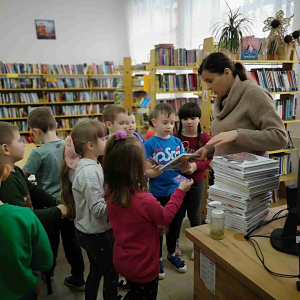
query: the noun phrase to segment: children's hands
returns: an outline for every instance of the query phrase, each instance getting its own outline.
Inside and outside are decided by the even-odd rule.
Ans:
[[[186,173],[189,169],[190,171],[190,163],[189,162],[185,162],[183,163],[179,166],[181,173]]]
[[[189,191],[194,182],[192,178],[190,182],[188,182],[185,180],[180,183],[179,188],[180,189],[184,192],[185,192]]]
[[[194,161],[193,163],[190,163],[190,169],[186,172],[185,173],[189,175],[193,174],[197,169],[197,165]]]
[[[164,166],[160,165],[152,165],[151,168],[154,172],[154,174],[156,177],[162,174],[164,172],[159,170],[159,169]]]
[[[57,207],[61,210],[62,216],[61,218],[63,219],[64,218],[67,216],[69,210],[68,209],[65,205],[61,204],[57,205]]]

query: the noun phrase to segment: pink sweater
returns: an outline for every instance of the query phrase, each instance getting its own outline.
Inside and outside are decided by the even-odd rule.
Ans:
[[[182,203],[185,194],[181,189],[176,189],[170,200],[164,208],[151,193],[144,192],[132,196],[131,201],[131,207],[125,208],[107,203],[108,214],[111,225],[113,229],[115,240],[113,255],[113,259],[115,270],[124,276],[128,280],[139,283],[145,283],[153,280],[159,275],[159,240],[158,225],[164,226],[168,226],[171,222],[179,209]]]

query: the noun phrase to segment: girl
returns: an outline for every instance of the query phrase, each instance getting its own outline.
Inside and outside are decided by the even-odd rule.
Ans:
[[[144,156],[144,150],[141,144],[135,137],[127,136],[126,131],[117,131],[115,136],[111,136],[107,142],[103,165],[105,182],[107,189],[105,194],[108,212],[114,233],[115,240],[114,251],[114,264],[117,271],[125,276],[129,284],[130,290],[124,298],[124,300],[139,300],[143,299],[150,300],[155,300],[157,295],[159,269],[160,269],[158,260],[160,247],[159,240],[158,225],[167,226],[172,220],[178,211],[186,192],[190,189],[193,181],[189,182],[183,181],[175,191],[167,205],[164,208],[150,193],[146,192],[147,186],[146,180],[144,174],[146,163]]]
[[[67,137],[65,144],[65,156],[62,164],[61,173],[61,180],[62,198],[63,202],[70,210],[69,218],[74,219],[75,225],[76,237],[81,247],[85,249],[90,263],[90,272],[86,281],[85,298],[91,300],[96,299],[100,283],[101,277],[104,276],[103,299],[108,300],[117,300],[117,293],[118,275],[114,269],[112,258],[112,246],[109,238],[111,227],[108,219],[107,208],[104,198],[103,181],[104,183],[102,166],[97,161],[98,156],[103,155],[106,143],[106,127],[97,120],[89,119],[81,119],[74,127],[70,136]]]
[[[139,140],[141,144],[144,144],[145,140],[136,132],[136,121],[135,116],[132,112],[128,111],[127,116],[128,116],[127,119],[128,124],[126,131],[128,136],[134,136]]]
[[[208,160],[195,163],[196,162],[190,163],[191,167],[186,176],[194,180],[194,184],[187,194],[179,211],[179,223],[177,235],[178,237],[176,251],[176,255],[181,255],[181,250],[179,246],[179,238],[182,221],[185,215],[186,211],[190,222],[191,227],[202,225],[201,220],[200,207],[204,189],[205,170],[210,168],[211,159]],[[187,153],[195,153],[196,150],[204,146],[211,139],[209,135],[201,131],[200,123],[201,117],[201,110],[197,103],[187,103],[182,106],[179,111],[179,115],[180,125],[178,133],[173,134],[180,139]],[[194,259],[194,249],[191,256],[192,260]]]
[[[265,90],[255,83],[251,81],[248,73],[242,64],[238,62],[234,62],[224,54],[220,53],[213,53],[203,60],[198,72],[201,76],[203,81],[207,83],[208,89],[217,94],[215,105],[215,117],[212,123],[211,130],[213,138],[208,142],[207,147],[203,147],[195,153],[200,154],[199,160],[202,160],[209,155],[224,155],[245,152],[262,155],[267,151],[280,149],[285,147],[287,143],[287,138],[284,124],[274,108],[274,102],[270,94]]]

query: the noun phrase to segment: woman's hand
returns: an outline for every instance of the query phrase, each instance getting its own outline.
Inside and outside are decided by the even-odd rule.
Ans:
[[[208,150],[204,147],[203,147],[199,149],[194,153],[200,155],[198,156],[191,157],[188,161],[191,163],[192,162],[202,161],[206,160],[208,152]]]
[[[233,142],[237,139],[238,135],[238,131],[236,130],[232,130],[234,131],[223,132],[219,134],[214,137],[209,141],[206,144],[206,146],[213,145],[216,147],[226,143]],[[202,149],[202,148],[198,150],[198,151]],[[198,154],[197,151],[196,153]]]

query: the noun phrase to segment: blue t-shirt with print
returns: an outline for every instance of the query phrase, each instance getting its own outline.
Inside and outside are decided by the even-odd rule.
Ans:
[[[146,158],[152,157],[155,161],[162,165],[164,165],[176,157],[185,152],[184,148],[181,141],[177,138],[171,135],[169,139],[163,139],[156,136],[153,136],[149,139],[145,141],[144,145],[146,154]],[[174,193],[175,188],[177,188],[179,184],[172,179],[181,173],[179,170],[168,170],[164,171],[159,177],[149,179],[149,190],[154,196],[159,197],[165,197],[170,195]]]

